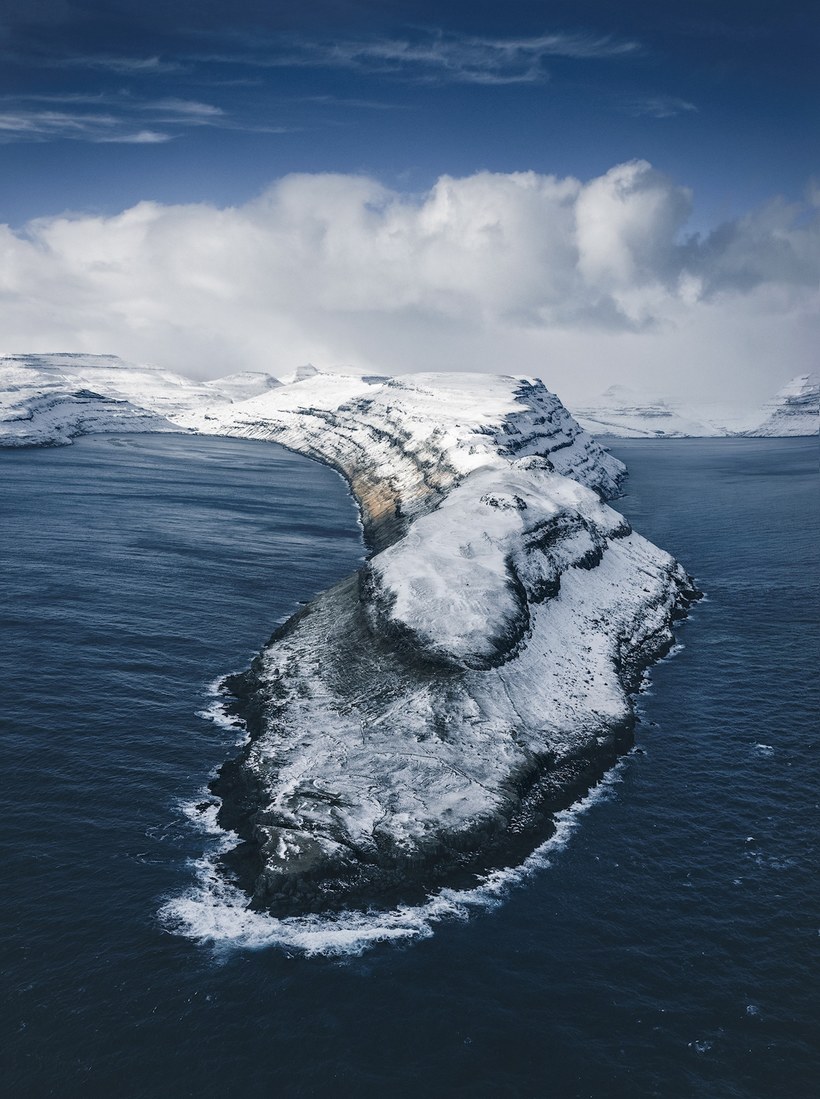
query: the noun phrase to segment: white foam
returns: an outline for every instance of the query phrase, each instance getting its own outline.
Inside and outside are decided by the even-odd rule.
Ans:
[[[228,700],[232,697],[225,683],[226,676],[221,676],[208,684],[205,689],[205,695],[211,700],[205,708],[196,712],[196,716],[213,724],[219,728],[231,734],[237,746],[243,746],[249,742],[249,736],[246,724],[242,718],[228,712]]]
[[[218,856],[233,846],[239,838],[216,827],[214,807],[213,823],[220,838],[212,851],[194,862],[197,883],[182,895],[168,900],[159,911],[160,918],[168,930],[219,950],[278,948],[307,955],[342,956],[360,955],[378,943],[397,943],[422,940],[433,936],[435,924],[466,919],[473,913],[499,907],[512,890],[551,865],[551,858],[566,847],[583,814],[609,795],[621,778],[623,763],[619,763],[582,800],[555,815],[555,833],[518,866],[500,869],[477,877],[477,884],[469,890],[440,889],[420,905],[401,905],[392,910],[343,911],[336,913],[279,918],[249,909],[247,895],[228,882],[219,870]],[[197,825],[210,823],[210,809],[198,814]]]

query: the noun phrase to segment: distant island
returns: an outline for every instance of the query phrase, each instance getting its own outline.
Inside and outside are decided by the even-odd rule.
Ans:
[[[797,375],[761,407],[752,407],[699,404],[695,401],[685,403],[658,396],[642,395],[625,386],[612,385],[591,404],[577,407],[573,411],[580,424],[595,436],[628,438],[657,437],[793,437],[815,435],[820,429],[820,377],[816,374]]]

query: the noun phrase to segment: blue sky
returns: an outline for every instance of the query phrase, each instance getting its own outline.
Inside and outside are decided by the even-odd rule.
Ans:
[[[613,383],[702,400],[762,400],[794,375],[816,369],[820,332],[819,4],[789,0],[621,0],[494,1],[328,0],[289,6],[265,0],[106,0],[4,0],[0,12],[0,330],[5,350],[111,352],[207,376],[248,368],[287,372],[303,361],[369,370],[462,369],[539,374],[561,394],[580,402]]]
[[[5,0],[0,18],[0,157],[3,161],[0,220],[13,224],[67,209],[112,212],[140,200],[242,202],[291,170],[366,173],[402,190],[426,189],[440,174],[466,175],[481,169],[505,172],[526,169],[589,178],[624,160],[644,158],[696,192],[695,223],[710,225],[777,194],[798,199],[819,169],[820,97],[817,73],[819,6],[809,3],[696,0],[685,5],[646,0],[549,2],[327,2],[286,5],[255,1],[156,3]]]

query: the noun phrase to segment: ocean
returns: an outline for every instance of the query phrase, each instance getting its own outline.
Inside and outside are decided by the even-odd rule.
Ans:
[[[556,836],[524,866],[411,910],[290,923],[252,914],[213,874],[220,839],[211,824],[206,783],[244,734],[223,717],[219,678],[246,665],[276,625],[317,592],[356,569],[364,553],[355,507],[336,473],[272,444],[242,440],[135,435],[88,437],[67,448],[0,452],[0,632],[3,667],[0,1093],[11,1096],[220,1096],[229,1088],[246,1098],[299,1096],[700,1097],[814,1097],[820,1077],[817,981],[820,928],[818,837],[819,500],[817,440],[635,440],[611,446],[632,471],[618,506],[638,530],[677,556],[706,592],[640,697],[636,748],[577,809],[562,815]]]

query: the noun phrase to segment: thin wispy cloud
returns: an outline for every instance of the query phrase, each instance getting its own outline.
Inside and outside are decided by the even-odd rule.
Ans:
[[[117,115],[88,112],[76,112],[53,110],[22,110],[0,111],[0,143],[9,143],[19,141],[35,141],[70,140],[97,143],[142,144],[157,144],[171,140],[171,134],[147,129],[133,130],[133,122],[128,127]]]
[[[236,130],[263,130],[270,133],[284,132],[286,128],[269,125],[246,124],[232,117],[218,105],[177,97],[140,99],[125,93],[109,94],[56,93],[47,95],[0,96],[0,142],[72,140],[96,143],[155,144],[167,142],[192,129],[207,127]]]
[[[225,116],[225,111],[221,108],[212,104],[180,98],[171,97],[164,99],[148,101],[143,104],[141,108],[177,115],[187,120],[220,118]]]
[[[373,110],[407,110],[411,108],[408,104],[396,103],[385,101],[356,98],[340,97],[328,94],[297,97],[293,102],[303,103],[325,107]]]
[[[627,113],[637,117],[648,117],[660,119],[670,118],[689,113],[697,113],[698,109],[696,105],[684,99],[672,96],[662,95],[639,95],[625,98],[622,102]]]
[[[134,57],[99,54],[63,57],[48,62],[56,67],[75,68],[105,71],[122,75],[159,75],[178,72],[185,67],[181,62],[162,58],[156,55],[147,57]]]
[[[413,36],[373,38],[330,42],[305,39],[280,39],[264,44],[244,38],[247,49],[208,55],[200,59],[213,63],[238,64],[263,67],[343,69],[396,77],[420,82],[498,85],[541,82],[549,78],[545,62],[550,58],[566,58],[578,60],[623,58],[641,50],[638,42],[591,34],[559,33],[531,37],[501,38],[467,36],[441,31],[426,31]]]
[[[104,144],[127,144],[150,145],[161,144],[173,139],[170,134],[148,130],[143,130],[135,133],[118,134],[107,137],[101,137],[97,139],[97,143]]]

